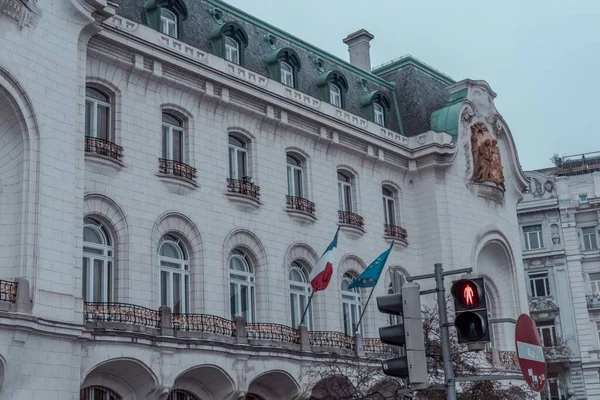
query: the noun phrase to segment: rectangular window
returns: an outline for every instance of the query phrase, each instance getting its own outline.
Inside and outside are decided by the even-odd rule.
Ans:
[[[586,250],[597,250],[598,248],[596,233],[596,228],[594,227],[585,227],[581,229],[582,233],[583,241],[585,251]]]
[[[549,282],[547,273],[536,273],[534,274],[529,274],[529,278],[531,291],[531,297],[538,297],[549,296],[550,294]]]
[[[591,288],[591,293],[596,296],[600,296],[600,273],[590,273],[589,276]]]
[[[560,384],[558,376],[554,374],[548,374],[548,384],[546,390],[548,400],[563,400]]]
[[[532,226],[523,227],[523,231],[525,248],[527,250],[539,249],[544,247],[543,241],[542,230],[542,225],[534,225]]]
[[[557,343],[556,330],[553,322],[538,322],[537,324],[538,330],[543,347],[554,347]]]
[[[339,198],[339,210],[342,211],[352,212],[353,208],[352,207],[352,189],[351,185],[342,183],[343,182],[338,182]]]
[[[588,200],[587,194],[580,194],[579,197],[580,201],[584,202]]]
[[[389,197],[384,196],[383,198],[384,216],[384,223],[387,225],[396,225],[395,208],[394,199]]]

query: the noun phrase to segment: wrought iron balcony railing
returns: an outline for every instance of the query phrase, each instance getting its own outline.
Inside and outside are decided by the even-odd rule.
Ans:
[[[185,331],[204,332],[228,336],[233,336],[235,332],[235,323],[232,321],[218,316],[199,314],[173,314],[172,319],[173,329],[176,330]]]
[[[235,179],[227,178],[227,190],[232,193],[236,193],[248,196],[258,200],[260,199],[260,187],[254,184],[247,179]]]
[[[396,237],[400,239],[405,240],[407,239],[407,231],[403,228],[399,226],[387,224],[384,224],[384,228],[385,236],[394,237]]]
[[[246,330],[246,334],[249,339],[258,339],[271,340],[296,344],[300,343],[300,331],[284,325],[271,323],[247,323],[245,326]]]
[[[314,215],[315,213],[315,204],[307,199],[301,197],[291,196],[286,196],[287,200],[287,208],[290,209],[301,211]]]
[[[339,219],[339,223],[343,224],[356,226],[363,229],[364,221],[363,217],[357,214],[351,212],[345,211],[340,211],[342,210],[338,211]]]
[[[399,347],[383,343],[379,338],[364,338],[363,343],[365,353],[380,354],[382,355],[387,354],[398,354]]]
[[[309,341],[310,345],[315,346],[324,347],[341,348],[353,350],[356,348],[356,342],[355,337],[350,336],[345,334],[341,332],[325,331],[310,331],[309,334]]]
[[[158,328],[160,327],[160,315],[158,311],[153,310],[143,307],[131,304],[121,303],[97,303],[85,302],[84,309],[85,318],[92,321],[115,322],[132,324]]]
[[[587,304],[587,308],[590,309],[595,309],[600,308],[600,295],[587,295],[586,298]]]
[[[195,182],[197,170],[194,168],[184,163],[178,161],[159,158],[159,172],[168,175],[183,177]]]
[[[87,136],[85,138],[85,151],[89,153],[93,153],[105,156],[107,156],[116,160],[120,160],[123,156],[123,148],[107,140],[103,139]]]
[[[0,301],[15,303],[17,295],[17,282],[13,282],[4,280],[0,280]]]

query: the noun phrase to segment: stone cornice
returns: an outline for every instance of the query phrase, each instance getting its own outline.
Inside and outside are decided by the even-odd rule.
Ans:
[[[38,21],[42,15],[42,11],[37,5],[37,0],[0,0],[0,16],[3,15],[7,16],[16,22],[19,28],[22,29],[23,27],[34,28]]]
[[[168,37],[148,27],[131,22],[121,17],[116,16],[105,22],[106,29],[99,35],[106,46],[115,48],[116,52],[93,49],[92,54],[99,58],[108,59],[135,73],[149,75],[151,80],[169,80],[169,85],[178,79],[166,77],[165,67],[177,66],[178,72],[188,74],[192,81],[203,81],[239,93],[247,99],[238,102],[229,95],[227,99],[215,99],[223,93],[211,93],[207,95],[205,85],[199,83],[194,87],[185,87],[189,91],[196,91],[200,97],[212,97],[220,103],[224,100],[237,108],[242,107],[261,118],[269,117],[267,113],[268,105],[277,110],[272,122],[293,125],[294,129],[315,137],[319,135],[320,127],[349,136],[375,148],[394,153],[407,160],[423,157],[434,160],[444,159],[443,165],[448,165],[448,154],[456,152],[449,136],[442,132],[427,132],[414,138],[408,138],[378,125],[274,81],[266,77],[232,64],[223,59]],[[277,116],[282,116],[284,112],[295,117],[283,121],[277,122]],[[150,60],[160,68],[147,69],[144,63]],[[391,162],[392,165],[403,167],[406,162],[400,164]],[[355,153],[358,149],[347,148]],[[127,56],[116,56],[120,53]],[[254,107],[248,108],[254,102]]]

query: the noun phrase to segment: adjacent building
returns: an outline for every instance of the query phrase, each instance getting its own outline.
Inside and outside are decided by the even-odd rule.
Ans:
[[[600,225],[600,152],[554,158],[555,167],[526,172],[530,182],[529,190],[518,207],[519,222],[522,234],[523,261],[529,298],[530,313],[536,321],[546,354],[549,380],[548,399],[574,398],[580,399],[600,397],[600,285],[600,254],[598,237]]]
[[[351,280],[394,241],[395,245],[374,296],[396,291],[407,276],[430,272],[437,261],[447,270],[470,267],[487,278],[490,314],[497,319],[514,318],[528,309],[517,209],[527,185],[509,127],[494,106],[495,93],[486,82],[466,79],[458,82],[408,55],[371,70],[369,51],[372,35],[362,29],[345,38],[351,58],[348,63],[218,0],[1,0],[0,5],[0,280],[0,399],[214,399],[292,399],[312,391],[306,375],[316,363],[337,358],[359,363],[374,362],[390,350],[378,340],[377,329],[388,321],[371,302],[355,331],[369,292],[348,289]],[[338,260],[329,288],[315,295],[302,326],[298,326],[311,294],[308,273],[339,227]],[[493,324],[494,359],[514,363],[514,324]]]

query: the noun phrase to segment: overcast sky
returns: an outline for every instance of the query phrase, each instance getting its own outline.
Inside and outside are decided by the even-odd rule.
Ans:
[[[348,61],[347,46],[341,42],[348,34],[362,28],[376,35],[371,44],[371,63],[373,67],[409,53],[458,81],[465,78],[486,80],[497,94],[496,106],[507,122],[515,139],[521,163],[525,170],[551,166],[549,159],[554,153],[566,155],[600,151],[600,130],[596,125],[600,118],[600,0],[514,0],[492,1],[470,0],[376,0],[362,1],[330,0],[224,0],[230,4],[318,47]]]

